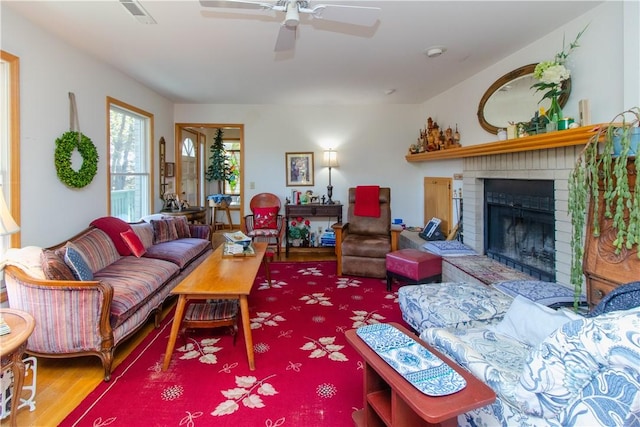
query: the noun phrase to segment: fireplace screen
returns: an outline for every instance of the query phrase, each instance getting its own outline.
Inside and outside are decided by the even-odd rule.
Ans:
[[[504,264],[544,281],[555,281],[555,239],[554,182],[545,180],[521,180],[487,179],[484,186],[485,214],[485,251],[486,255]]]

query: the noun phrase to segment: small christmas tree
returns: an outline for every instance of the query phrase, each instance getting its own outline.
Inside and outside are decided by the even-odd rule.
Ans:
[[[210,148],[211,155],[209,159],[209,164],[205,176],[208,181],[217,180],[218,182],[218,193],[223,193],[223,183],[229,179],[231,172],[227,153],[224,147],[223,140],[223,130],[220,128],[216,128],[217,132],[213,144]]]

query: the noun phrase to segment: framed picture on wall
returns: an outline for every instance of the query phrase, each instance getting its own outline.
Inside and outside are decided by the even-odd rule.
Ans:
[[[314,152],[288,152],[285,154],[286,170],[286,186],[314,186]]]
[[[175,164],[172,162],[167,162],[165,165],[165,176],[168,177],[174,177],[174,170]]]

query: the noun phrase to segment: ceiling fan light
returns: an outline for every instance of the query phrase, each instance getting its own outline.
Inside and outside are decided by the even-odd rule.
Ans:
[[[299,13],[297,4],[294,4],[294,2],[291,2],[288,7],[284,23],[286,27],[294,28],[298,26],[299,22]]]

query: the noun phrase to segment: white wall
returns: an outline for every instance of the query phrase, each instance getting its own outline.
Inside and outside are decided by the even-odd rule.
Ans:
[[[155,116],[155,145],[162,135],[173,146],[173,108],[172,103],[114,69],[93,59],[44,32],[7,8],[3,8],[1,17],[2,31],[2,49],[20,58],[21,144],[21,210],[22,246],[32,245],[47,246],[56,244],[82,230],[94,218],[105,215],[108,211],[107,200],[107,116],[106,97],[110,96],[149,112]],[[83,189],[70,189],[60,182],[56,174],[54,163],[55,140],[70,128],[68,92],[75,93],[81,131],[91,138],[100,156],[98,172],[93,181]],[[162,205],[156,196],[157,209]],[[156,177],[156,195],[158,191]]]
[[[633,81],[632,76],[635,72],[635,82],[640,79],[637,55],[634,62],[623,59],[623,48],[625,44],[630,51],[638,52],[640,43],[637,38],[638,14],[635,4],[635,25],[629,22],[628,31],[632,36],[626,37],[623,31],[623,7],[630,8],[629,2],[610,1],[602,4],[518,52],[497,63],[447,91],[425,102],[422,106],[423,116],[431,116],[439,122],[459,124],[463,145],[474,145],[498,140],[496,136],[481,128],[476,115],[479,102],[485,91],[497,79],[508,72],[527,64],[553,59],[554,55],[562,50],[563,36],[567,46],[585,26],[589,26],[579,41],[580,46],[569,57],[568,66],[572,73],[572,92],[563,111],[567,117],[578,117],[578,100],[589,99],[591,104],[592,123],[609,122],[619,112],[635,104],[625,105],[623,101],[623,81]],[[443,170],[447,170],[452,165],[443,165]],[[636,106],[640,100],[636,98]]]
[[[333,199],[346,203],[348,187],[359,185],[373,185],[388,186],[392,188],[392,216],[403,218],[413,224],[422,223],[422,184],[420,172],[408,165],[404,158],[410,144],[418,135],[418,130],[421,119],[418,105],[366,106],[304,106],[232,105],[203,105],[181,104],[175,106],[175,121],[199,123],[243,123],[245,127],[245,162],[244,167],[245,203],[249,201],[252,196],[261,192],[271,192],[280,196],[282,200],[291,193],[292,188],[304,191],[311,189],[319,195],[325,194],[328,183],[328,169],[322,167],[322,150],[330,148],[337,149],[340,167],[332,169]],[[285,152],[314,152],[315,162],[315,187],[286,187],[285,172]],[[255,183],[255,189],[249,189],[251,181]]]

